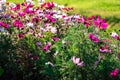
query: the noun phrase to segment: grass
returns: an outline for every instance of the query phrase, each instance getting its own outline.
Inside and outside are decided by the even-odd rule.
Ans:
[[[74,11],[72,11],[73,14],[77,14],[76,13],[87,16],[99,15],[103,18],[106,18],[107,19],[110,26],[111,26],[110,28],[116,29],[120,29],[120,9],[119,4],[120,6],[120,0],[45,0],[48,1],[53,1],[59,4],[64,5],[67,7],[74,7]],[[8,0],[6,1],[18,3],[20,2],[22,2],[25,0]],[[37,0],[33,0],[36,1],[37,3]]]

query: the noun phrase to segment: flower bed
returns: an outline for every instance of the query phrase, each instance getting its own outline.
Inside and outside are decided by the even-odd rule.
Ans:
[[[69,11],[73,10],[73,8],[66,8],[53,2],[43,2],[41,1],[39,6],[35,7],[33,2],[29,1],[18,4],[11,3],[2,1],[1,5],[0,16],[0,79],[3,80],[59,80],[81,80],[79,79],[86,80],[110,80],[114,79],[118,80],[120,78],[119,71],[120,55],[119,51],[119,47],[120,35],[115,32],[107,33],[106,30],[108,25],[106,21],[98,16],[98,17],[93,16],[91,17],[86,17],[75,14],[70,16]]]

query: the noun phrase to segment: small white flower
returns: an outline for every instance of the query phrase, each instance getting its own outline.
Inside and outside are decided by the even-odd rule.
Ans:
[[[0,0],[0,4],[5,4],[6,2],[6,0]]]
[[[49,61],[44,64],[46,65],[52,65],[50,66],[54,67],[54,64]]]
[[[25,1],[29,4],[26,5],[32,4],[35,4],[33,0],[27,0]]]
[[[62,44],[65,44],[67,42],[64,40],[62,40]]]
[[[16,4],[12,3],[9,4],[10,7],[15,8],[16,6]]]
[[[30,22],[26,24],[26,25],[30,27],[34,27],[34,24]]]
[[[57,50],[54,54],[55,57],[58,53],[58,52]]]
[[[55,14],[54,13],[53,18],[61,19],[62,17],[62,15],[59,15]]]
[[[114,38],[118,36],[118,34],[116,32],[112,32],[110,35]]]
[[[56,27],[52,27],[51,30],[52,33],[56,33],[57,31]]]
[[[58,5],[58,8],[65,8],[64,5]]]

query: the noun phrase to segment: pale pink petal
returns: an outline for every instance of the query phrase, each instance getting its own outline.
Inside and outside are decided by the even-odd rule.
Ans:
[[[76,58],[75,62],[77,65],[80,61],[80,58]]]

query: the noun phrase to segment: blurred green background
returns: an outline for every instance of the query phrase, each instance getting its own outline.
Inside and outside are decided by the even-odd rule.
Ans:
[[[57,3],[57,4],[64,5],[67,7],[74,7],[74,11],[70,12],[73,14],[78,14],[86,16],[94,16],[92,15],[97,16],[95,15],[99,16],[98,15],[107,20],[108,20],[109,26],[111,27],[108,27],[112,29],[111,30],[117,29],[118,31],[120,28],[120,0],[45,0],[48,1],[53,1]],[[6,1],[18,3],[20,2],[22,2],[25,0],[8,0]],[[37,0],[32,0],[36,2],[37,5]]]

